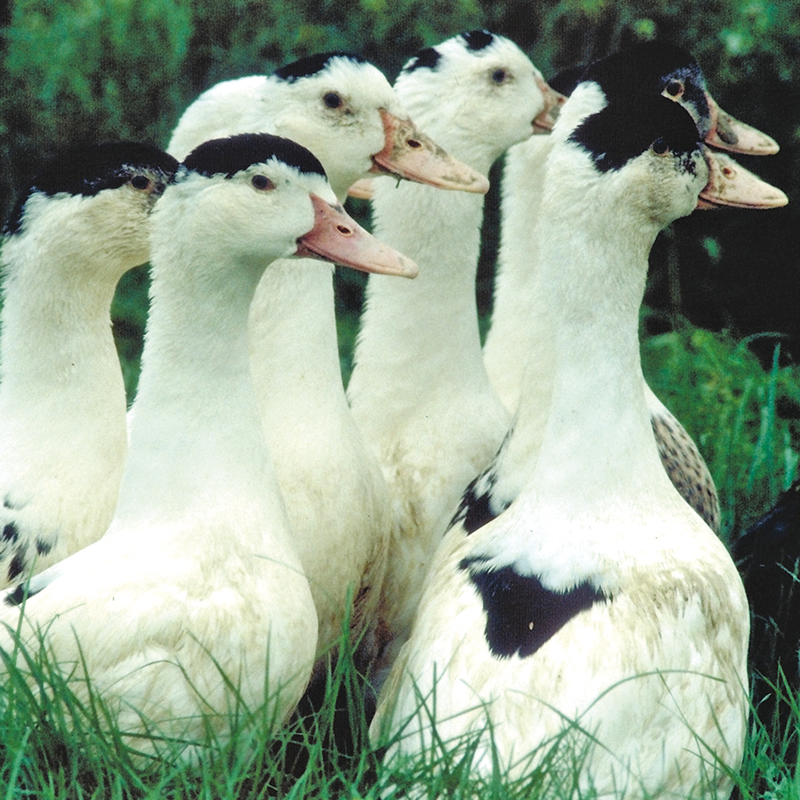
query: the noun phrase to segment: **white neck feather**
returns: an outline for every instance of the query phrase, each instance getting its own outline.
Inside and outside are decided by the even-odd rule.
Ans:
[[[502,457],[500,487],[503,473],[529,476],[552,497],[577,490],[586,500],[593,491],[601,502],[609,481],[620,487],[627,484],[632,493],[651,482],[664,483],[665,476],[656,451],[644,397],[645,388],[639,358],[638,313],[645,286],[648,254],[659,228],[621,215],[610,219],[600,198],[589,191],[580,196],[557,180],[548,181],[537,226],[538,235],[549,244],[540,254],[534,296],[547,299],[547,304],[538,303],[535,334],[538,344],[525,374],[514,432]],[[597,475],[597,464],[603,464],[602,478]],[[580,203],[585,204],[586,213],[580,213]],[[563,208],[574,209],[565,216]]]
[[[484,361],[493,387],[508,410],[513,413],[518,407],[524,368],[538,338],[536,321],[531,317],[538,311],[533,302],[539,244],[535,231],[546,170],[546,163],[553,141],[551,136],[536,136],[511,148],[506,157],[502,182],[501,240],[496,269],[491,325],[484,347]]]
[[[482,381],[489,387],[482,361],[475,298],[475,284],[483,197],[406,183],[397,186],[383,179],[374,191],[374,227],[377,237],[416,260],[421,272],[413,282],[382,276],[370,276],[355,358],[355,368],[347,391],[361,424],[394,427],[400,419],[411,413],[419,400],[420,389],[428,396],[446,395]],[[369,439],[377,432],[367,432]]]
[[[224,246],[210,247],[210,237],[192,242],[184,232],[170,236],[162,219],[155,242],[152,268],[151,305],[137,397],[132,409],[129,456],[121,490],[117,518],[136,519],[145,515],[162,521],[189,508],[200,517],[224,516],[229,526],[236,513],[248,513],[241,498],[251,498],[256,509],[265,503],[279,523],[275,532],[285,527],[285,518],[250,380],[247,321],[250,304],[265,265],[261,259],[249,264],[235,263]],[[243,525],[242,533],[253,533],[252,527]]]
[[[250,311],[249,330],[251,372],[262,418],[280,439],[290,435],[286,428],[299,423],[309,424],[316,419],[323,425],[330,425],[332,414],[348,414],[341,374],[336,329],[331,265],[310,259],[294,259],[275,261],[259,283]]]
[[[119,210],[106,198],[67,198],[57,200],[36,196],[29,201],[29,213],[37,213],[36,225],[6,238],[3,249],[4,277],[2,324],[0,405],[3,419],[28,420],[28,430],[38,430],[39,445],[53,456],[59,447],[94,446],[103,435],[109,437],[108,449],[124,453],[126,401],[121,371],[111,332],[110,306],[117,281],[125,271],[140,262],[124,247],[110,251],[107,245],[108,231],[92,222],[93,213],[110,217],[114,226],[113,212]],[[37,448],[37,442],[29,442],[28,447]],[[75,212],[81,215],[76,225]]]

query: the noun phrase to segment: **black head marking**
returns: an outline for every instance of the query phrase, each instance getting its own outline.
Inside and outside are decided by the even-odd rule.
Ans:
[[[552,78],[548,80],[548,84],[551,88],[565,96],[571,95],[574,90],[581,81],[587,65],[583,64],[562,70]]]
[[[478,557],[460,561],[460,569],[468,572],[471,580],[481,597],[486,615],[485,638],[493,655],[499,658],[509,658],[517,653],[521,659],[533,654],[573,618],[596,603],[607,602],[605,595],[586,581],[567,592],[555,592],[545,588],[538,577],[521,575],[511,566],[500,569],[481,568],[487,559]]]
[[[200,145],[188,155],[184,162],[186,168],[207,177],[222,174],[229,178],[252,165],[262,163],[275,158],[303,173],[325,176],[324,169],[316,157],[305,148],[291,140],[276,136],[262,133],[263,134],[242,134],[225,138],[211,140]]]
[[[645,152],[656,140],[661,139],[668,149],[677,154],[690,154],[699,147],[700,136],[696,126],[689,113],[678,104],[660,96],[647,95],[607,106],[599,112],[586,118],[570,135],[569,141],[579,144],[590,153],[596,167],[602,172],[620,169],[631,160]]]
[[[433,47],[429,47],[419,50],[405,65],[402,70],[403,73],[410,73],[421,68],[425,68],[435,70],[439,64],[441,59],[441,54]]]
[[[30,196],[36,192],[51,196],[61,193],[76,195],[93,196],[106,189],[118,188],[129,181],[134,171],[145,169],[163,176],[165,184],[172,181],[179,163],[172,157],[152,145],[134,142],[111,142],[79,146],[63,152],[50,160],[22,193],[9,218],[4,231],[7,235],[17,233],[21,228],[25,205]]]
[[[660,95],[672,80],[680,80],[684,89],[682,101],[693,105],[700,119],[708,121],[710,112],[705,93],[705,79],[697,62],[688,52],[677,46],[663,41],[652,41],[639,44],[592,63],[585,70],[582,79],[597,81],[611,103],[640,95]]]
[[[346,59],[358,64],[366,63],[365,59],[355,54],[342,51],[335,51],[310,55],[275,70],[273,76],[288,82],[292,83],[302,78],[313,76],[326,68],[331,60],[339,58]]]
[[[478,51],[487,47],[493,43],[495,39],[495,35],[484,29],[477,29],[462,33],[461,37],[465,42],[469,50],[474,51]]]

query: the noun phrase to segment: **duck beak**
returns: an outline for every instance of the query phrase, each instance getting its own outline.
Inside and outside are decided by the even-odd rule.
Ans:
[[[372,179],[364,178],[355,182],[348,190],[348,196],[359,199],[371,200],[373,196],[373,192],[374,188]]]
[[[341,207],[333,206],[312,192],[310,196],[314,208],[315,220],[313,229],[298,239],[295,256],[308,257],[331,262],[366,272],[413,278],[418,274],[418,267],[414,262],[376,239],[351,218]]]
[[[548,133],[552,130],[561,108],[568,98],[554,90],[540,77],[537,76],[536,81],[538,87],[543,94],[545,105],[543,110],[533,121],[533,134],[544,134]]]
[[[704,155],[709,169],[709,181],[700,194],[697,209],[706,210],[725,206],[750,209],[765,209],[785,206],[788,202],[788,197],[779,189],[769,184],[734,161],[730,156],[704,147]]]
[[[373,166],[370,171],[377,174],[387,173],[395,177],[430,185],[440,188],[484,194],[489,190],[489,182],[487,178],[475,170],[450,156],[432,140],[420,132],[410,120],[402,120],[384,109],[380,109],[385,135],[385,145],[382,151],[372,156]]]
[[[779,146],[773,138],[746,124],[739,121],[720,108],[712,96],[706,91],[706,96],[710,111],[711,127],[705,139],[706,143],[722,149],[741,154],[754,155],[771,155],[779,152]]]

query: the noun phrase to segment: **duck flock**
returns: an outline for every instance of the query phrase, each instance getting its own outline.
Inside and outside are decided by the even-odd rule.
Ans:
[[[616,797],[728,797],[742,757],[750,704],[747,660],[751,612],[740,573],[719,537],[719,507],[713,481],[694,442],[643,381],[637,327],[651,246],[662,228],[700,208],[778,208],[788,199],[724,153],[772,154],[777,143],[719,109],[694,58],[670,43],[648,42],[564,73],[549,85],[520,48],[503,36],[475,29],[411,56],[392,87],[376,67],[353,54],[324,52],[260,75],[220,83],[202,94],[182,115],[165,153],[147,144],[117,143],[73,149],[46,165],[17,203],[5,230],[0,389],[0,568],[4,585],[0,639],[6,669],[26,649],[46,648],[65,670],[81,676],[75,691],[100,694],[126,737],[158,730],[196,757],[209,727],[224,741],[233,697],[285,723],[311,684],[321,682],[345,630],[377,705],[369,734],[390,763],[447,743],[472,742],[474,773],[524,775],[539,766],[551,742],[564,741],[581,751],[580,789]],[[123,272],[149,260],[153,274],[139,390],[129,412],[109,323],[111,297]],[[482,348],[475,302],[475,280],[488,169],[507,152],[502,188],[502,232],[491,329]],[[371,272],[347,393],[339,369],[331,263]],[[372,198],[373,239],[341,207],[348,193]],[[154,739],[131,739],[145,755]]]

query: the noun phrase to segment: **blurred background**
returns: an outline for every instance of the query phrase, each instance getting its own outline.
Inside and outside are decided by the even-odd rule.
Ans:
[[[772,135],[783,148],[776,157],[737,159],[791,196],[788,208],[760,212],[729,210],[692,215],[661,235],[654,249],[642,323],[644,367],[652,386],[698,441],[720,487],[727,535],[732,537],[769,505],[796,475],[800,446],[800,244],[800,205],[793,189],[800,184],[800,8],[795,0],[671,0],[658,3],[629,0],[447,0],[301,0],[22,0],[0,4],[2,91],[0,98],[0,204],[5,219],[20,189],[46,158],[77,141],[146,140],[165,146],[181,112],[198,94],[218,81],[271,70],[310,53],[337,49],[360,53],[383,70],[391,81],[414,51],[468,29],[483,27],[511,38],[526,51],[547,79],[562,69],[600,57],[636,41],[665,37],[692,52],[703,68],[711,91],[724,110]],[[113,307],[114,327],[130,397],[134,394],[147,307],[147,269],[143,266],[124,277]],[[477,296],[485,326],[490,319],[492,277],[497,238],[497,191],[501,165],[496,165],[487,208]],[[363,281],[352,271],[337,277],[337,303],[345,378],[362,299]],[[352,211],[368,223],[368,205],[355,203]]]

